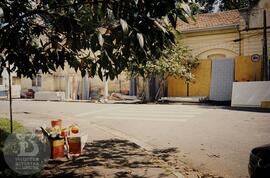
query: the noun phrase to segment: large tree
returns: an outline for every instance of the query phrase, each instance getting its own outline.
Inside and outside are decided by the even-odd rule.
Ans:
[[[97,72],[102,79],[103,75],[112,79],[120,73],[132,63],[145,64],[149,60],[154,60],[159,58],[163,49],[174,41],[174,36],[167,28],[164,22],[164,18],[168,19],[172,26],[176,26],[176,20],[179,18],[186,21],[186,17],[191,14],[187,5],[181,0],[169,0],[167,1],[159,0],[53,0],[2,0],[0,3],[1,14],[0,29],[0,72],[9,64],[11,67],[10,71],[15,71],[20,76],[31,77],[40,71],[44,73],[55,71],[60,66],[63,68],[66,61],[72,68],[79,69],[83,76],[87,71],[90,76],[94,76]]]
[[[158,60],[163,50],[174,42],[174,36],[168,29],[164,19],[166,19],[175,28],[177,19],[186,21],[186,17],[192,14],[188,6],[194,3],[184,3],[184,0],[84,0],[0,0],[0,75],[5,67],[9,73],[16,72],[18,76],[30,77],[31,78],[39,72],[48,73],[55,71],[59,67],[64,68],[65,63],[68,63],[70,67],[80,71],[83,76],[87,73],[91,76],[98,74],[102,79],[104,77],[113,79],[124,70],[134,63],[144,65],[150,60]],[[12,133],[12,117],[11,84],[9,76],[9,83],[11,130]]]

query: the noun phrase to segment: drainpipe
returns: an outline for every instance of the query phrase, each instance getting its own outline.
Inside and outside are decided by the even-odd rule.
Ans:
[[[239,56],[243,55],[242,54],[242,43],[241,34],[240,25],[237,25],[236,28],[238,32],[238,37],[239,41],[238,45],[239,51]]]
[[[264,10],[263,15],[263,26],[264,24],[263,29],[263,70],[264,68],[263,73],[263,80],[269,80],[269,67],[268,69],[269,65],[268,57],[267,46],[267,23],[266,10]]]

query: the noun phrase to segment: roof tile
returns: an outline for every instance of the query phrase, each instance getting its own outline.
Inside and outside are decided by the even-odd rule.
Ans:
[[[215,13],[210,13],[195,15],[196,22],[191,19],[187,20],[190,22],[188,23],[186,23],[182,21],[178,21],[177,28],[181,31],[189,31],[201,29],[205,29],[219,27],[227,26],[232,25],[236,25],[240,24],[240,14],[238,10],[229,10],[231,11],[226,11]]]

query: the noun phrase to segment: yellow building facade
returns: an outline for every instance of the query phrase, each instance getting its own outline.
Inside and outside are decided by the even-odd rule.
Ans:
[[[188,24],[180,23],[179,28],[182,32],[182,39],[183,43],[192,49],[194,57],[198,58],[200,62],[199,67],[194,71],[195,79],[189,86],[182,80],[173,78],[172,77],[168,79],[168,97],[188,96],[210,96],[212,77],[212,62],[216,59],[227,59],[229,58],[234,59],[234,81],[256,81],[261,80],[262,59],[263,39],[263,11],[266,10],[267,18],[267,25],[268,51],[270,51],[270,2],[266,0],[261,0],[257,6],[250,11],[240,11],[236,10],[207,14],[202,14],[195,17],[197,20]],[[251,56],[255,54],[260,55],[260,60],[257,62],[252,62]]]

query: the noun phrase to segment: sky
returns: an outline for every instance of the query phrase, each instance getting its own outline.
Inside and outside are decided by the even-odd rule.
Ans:
[[[213,12],[218,12],[219,10],[219,6],[221,2],[220,0],[216,0],[213,6]]]

